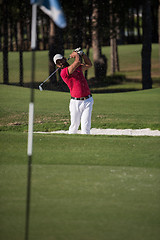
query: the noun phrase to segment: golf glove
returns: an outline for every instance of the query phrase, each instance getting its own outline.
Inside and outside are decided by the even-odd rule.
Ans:
[[[83,50],[81,50],[80,46],[79,48],[77,48],[73,51],[77,52],[81,57],[84,53]]]

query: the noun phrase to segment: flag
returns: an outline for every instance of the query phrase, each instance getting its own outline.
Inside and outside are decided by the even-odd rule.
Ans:
[[[31,0],[31,4],[36,4],[41,7],[39,8],[45,13],[54,21],[57,26],[61,28],[65,28],[67,24],[66,25],[66,20],[60,3],[59,0]]]

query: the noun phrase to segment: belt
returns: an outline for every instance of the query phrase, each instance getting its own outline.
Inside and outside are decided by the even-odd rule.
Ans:
[[[85,100],[93,96],[92,95],[91,93],[90,95],[89,95],[85,97],[78,98],[74,97],[71,97],[71,99],[78,100]]]

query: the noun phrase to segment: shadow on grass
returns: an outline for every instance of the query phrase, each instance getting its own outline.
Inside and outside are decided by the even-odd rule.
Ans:
[[[137,87],[136,80],[134,83],[133,79],[128,79],[124,76],[126,75],[113,75],[111,76],[107,76],[103,81],[99,81],[94,78],[89,79],[88,83],[90,88],[93,94],[94,93],[111,93],[126,92],[135,91],[139,91],[140,89],[141,88]],[[132,86],[133,87],[128,86],[129,83],[133,83]],[[134,84],[135,82],[135,86],[133,86]]]
[[[107,76],[102,82],[102,80],[98,80],[95,78],[88,79],[87,81],[92,93],[115,93],[122,92],[137,91],[141,89],[137,88],[136,83],[138,81],[135,81],[135,87],[129,87],[128,88],[127,83],[131,82],[134,83],[133,78],[132,80],[128,79],[126,79],[125,75],[115,75],[111,76]],[[62,81],[55,82],[53,83],[49,81],[42,85],[43,90],[57,91],[64,92],[69,92],[69,90],[66,84]],[[20,86],[28,88],[31,88],[31,83],[27,82],[22,85],[18,83],[10,83],[6,85],[19,86]],[[34,89],[39,89],[39,84],[40,86],[41,82],[34,82]],[[126,82],[126,87],[125,85]]]

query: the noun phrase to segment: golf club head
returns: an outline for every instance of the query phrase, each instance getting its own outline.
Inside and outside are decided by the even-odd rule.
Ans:
[[[39,86],[39,90],[42,91],[44,90],[42,88],[40,84]]]

